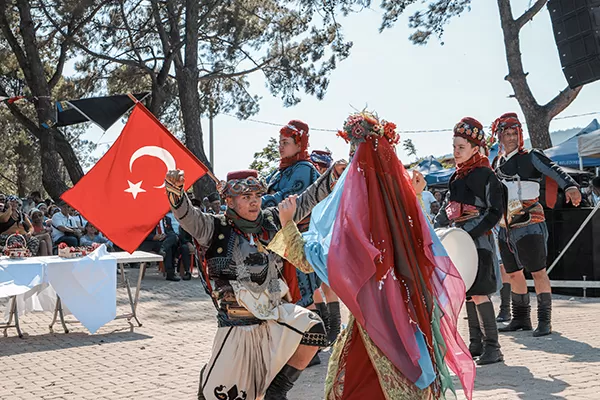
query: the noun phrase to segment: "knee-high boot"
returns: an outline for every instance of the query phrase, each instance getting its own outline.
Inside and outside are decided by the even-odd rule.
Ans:
[[[521,330],[527,331],[532,330],[532,325],[530,316],[531,310],[529,293],[521,294],[511,293],[512,307],[512,319],[508,326],[497,329],[501,332],[509,332]]]
[[[538,337],[548,335],[552,333],[551,319],[552,301],[552,297],[551,293],[542,293],[537,295],[538,305],[538,325],[533,334],[534,337]]]
[[[328,330],[327,329],[329,343],[335,342],[337,338],[340,333],[341,327],[341,322],[340,303],[337,301],[326,304],[329,312],[329,318],[330,324]]]
[[[282,369],[275,377],[269,386],[266,393],[264,400],[287,400],[287,394],[301,375],[302,371],[295,368],[287,364]]]
[[[472,301],[468,301],[466,304],[467,315],[469,331],[469,351],[472,357],[477,357],[481,355],[483,351],[482,334],[478,317],[475,303]]]
[[[496,319],[497,322],[506,322],[511,320],[510,304],[511,302],[511,283],[504,283],[500,291],[500,310]]]
[[[483,333],[483,352],[477,361],[477,365],[485,365],[500,362],[504,360],[503,354],[500,350],[500,345],[498,339],[498,329],[496,324],[494,308],[491,301],[476,305],[481,329]]]
[[[315,303],[316,309],[311,311],[315,312],[321,319],[323,321],[324,321],[324,317],[322,313],[322,309],[324,308],[326,309],[326,305],[322,303]],[[315,354],[313,358],[306,367],[307,368],[317,365],[321,365],[321,361],[319,356],[320,348]],[[323,322],[323,326],[326,328],[325,332],[327,332],[326,324],[327,323]],[[320,305],[325,306],[325,307],[321,308]]]

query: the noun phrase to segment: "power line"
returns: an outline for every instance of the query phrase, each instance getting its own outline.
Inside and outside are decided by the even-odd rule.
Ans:
[[[434,133],[451,132],[454,130],[450,128],[444,129],[432,129],[410,130],[397,130],[398,133],[411,134],[430,133]],[[575,118],[600,114],[600,110],[595,112],[591,112],[558,117],[553,118],[553,120],[558,120]],[[283,123],[279,123],[248,118],[243,120],[245,122],[251,122],[266,125],[280,127],[286,125]],[[310,128],[311,131],[330,132],[337,133],[338,129]],[[115,141],[111,141],[109,142],[101,142],[95,144],[100,145],[111,144]],[[229,114],[221,114],[233,118],[238,119],[236,116]],[[490,128],[490,126],[486,126],[483,128]],[[527,125],[524,121],[522,125]]]
[[[454,130],[451,128],[447,128],[445,129],[431,129],[409,130],[397,130],[398,133],[412,134],[421,133],[432,133],[451,132]],[[591,112],[560,117],[556,117],[552,120],[558,120],[565,119],[574,118],[593,115],[600,114],[600,110],[595,112]],[[282,127],[286,124],[266,121],[248,118],[243,121],[245,121],[257,123],[265,125]],[[337,129],[310,128],[311,131],[332,132],[338,132]],[[228,114],[222,114],[236,119],[238,118],[233,115]],[[483,128],[490,128],[490,126],[486,126]],[[526,125],[525,121],[522,125]]]

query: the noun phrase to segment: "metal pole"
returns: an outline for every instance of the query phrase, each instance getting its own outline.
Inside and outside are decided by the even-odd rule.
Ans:
[[[213,120],[213,116],[212,111],[209,116],[209,138],[210,142],[209,153],[209,160],[213,170],[214,172],[214,139]]]
[[[547,274],[549,274],[559,261],[581,232],[587,224],[591,219],[596,211],[600,208],[600,202],[598,202],[594,208],[571,239],[566,246],[552,264],[547,270]]]

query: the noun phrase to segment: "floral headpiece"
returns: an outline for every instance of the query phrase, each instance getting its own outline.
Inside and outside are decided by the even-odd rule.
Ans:
[[[342,130],[338,131],[338,136],[344,139],[347,143],[356,144],[363,142],[370,136],[379,136],[385,138],[390,144],[394,145],[399,143],[400,137],[396,132],[396,124],[379,119],[375,114],[365,111],[350,115],[345,122]]]
[[[469,117],[465,117],[455,125],[454,130],[454,136],[462,137],[472,143],[485,149],[487,149],[484,131],[482,126],[480,122],[473,118]]]

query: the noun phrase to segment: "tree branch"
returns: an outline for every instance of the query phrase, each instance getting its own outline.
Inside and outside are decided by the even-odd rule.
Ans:
[[[547,110],[549,119],[550,120],[552,119],[569,106],[575,99],[583,87],[584,86],[579,86],[578,88],[572,89],[568,87],[563,90],[556,96],[545,105],[543,107]]]
[[[60,80],[62,76],[64,67],[66,60],[66,56],[69,49],[70,48],[69,43],[72,40],[69,38],[65,38],[61,45],[60,53],[55,71],[48,83],[51,92]]]
[[[260,64],[257,64],[256,67],[246,70],[236,72],[228,74],[224,74],[220,72],[214,72],[210,73],[198,78],[199,82],[214,79],[230,79],[241,76],[247,75],[260,70],[272,62],[275,58],[272,58]]]
[[[11,112],[14,117],[30,132],[39,139],[39,129],[37,124],[20,111],[18,107],[14,104],[7,104],[7,106]],[[0,84],[0,96],[9,97],[5,88]]]
[[[20,66],[24,66],[27,65],[27,58],[25,52],[14,35],[10,27],[10,24],[8,20],[6,15],[7,7],[6,0],[0,0],[0,27],[4,35],[17,59]],[[27,74],[27,70],[23,69],[23,73]]]
[[[120,2],[120,9],[123,20],[123,21],[130,44],[131,47],[133,51],[137,57],[139,62],[143,64],[143,61],[141,55],[138,50],[137,46],[135,45],[135,41],[133,37],[133,34],[129,25],[128,21],[128,17],[125,11],[124,5],[124,1],[122,0]]]
[[[509,73],[505,78],[511,85],[518,101],[525,113],[525,109],[531,109],[539,107],[527,81],[527,75],[524,71],[520,46],[519,30],[513,17],[510,0],[497,0],[500,16],[507,62]]]
[[[519,30],[527,23],[532,20],[535,15],[540,12],[548,0],[537,0],[534,5],[527,10],[515,21],[516,25]]]

